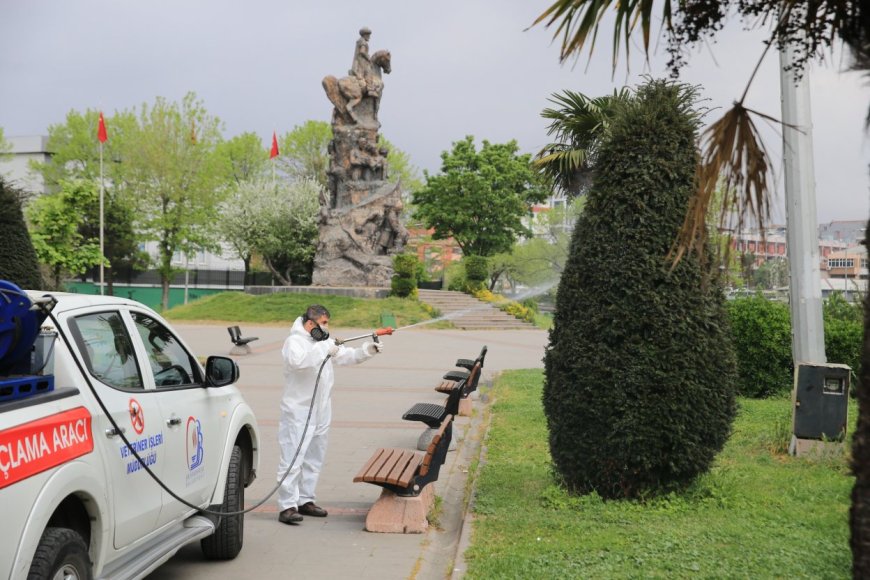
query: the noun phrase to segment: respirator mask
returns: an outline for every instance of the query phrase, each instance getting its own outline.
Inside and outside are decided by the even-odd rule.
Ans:
[[[330,335],[329,334],[328,328],[321,327],[317,322],[312,320],[315,325],[309,332],[310,336],[317,342],[324,341],[328,339]]]

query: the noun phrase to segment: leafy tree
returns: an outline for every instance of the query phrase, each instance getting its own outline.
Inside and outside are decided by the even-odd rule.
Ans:
[[[267,187],[263,189],[257,205],[253,208],[251,223],[259,228],[254,241],[254,249],[261,255],[267,267],[282,284],[288,285],[310,281],[318,236],[317,228],[321,188],[315,180],[304,179],[288,184],[280,183],[275,187]]]
[[[579,493],[594,491],[607,498],[638,497],[686,485],[708,469],[727,438],[735,412],[735,365],[720,288],[709,282],[697,256],[687,256],[672,269],[664,257],[680,226],[692,189],[697,156],[696,133],[699,121],[692,87],[653,80],[637,89],[636,96],[613,120],[608,138],[601,144],[597,172],[584,209],[574,230],[569,256],[558,290],[553,329],[545,356],[546,377],[543,396],[551,453],[556,469],[568,488]]]
[[[567,206],[556,207],[536,215],[532,227],[536,233],[536,237],[516,243],[509,254],[499,254],[490,259],[490,290],[494,290],[499,280],[503,275],[512,285],[520,284],[531,287],[541,288],[555,284],[561,275],[568,257],[571,234],[575,223],[585,204],[586,196],[573,198]]]
[[[0,127],[0,160],[10,153],[11,149],[11,144],[5,139],[4,132],[2,127]]]
[[[80,231],[80,227],[87,219],[88,207],[98,201],[98,191],[92,182],[81,180],[61,183],[61,190],[55,194],[40,196],[32,202],[27,211],[29,221],[32,225],[32,234],[33,246],[40,261],[49,267],[52,273],[54,288],[60,289],[64,274],[80,274],[101,261],[98,240],[85,238]]]
[[[0,210],[0,230],[3,234],[0,238],[0,279],[10,281],[23,288],[32,289],[41,289],[43,285],[36,254],[27,229],[18,196],[13,187],[0,175]]]
[[[229,244],[235,256],[243,260],[246,274],[250,272],[251,262],[261,241],[267,237],[267,233],[272,223],[272,216],[276,208],[273,204],[282,203],[271,180],[265,177],[255,180],[243,182],[231,189],[220,210],[219,229],[222,240]],[[281,187],[288,187],[282,182]]]
[[[752,275],[754,286],[761,289],[773,289],[788,285],[789,277],[789,267],[787,259],[784,258],[768,260],[755,269]]]
[[[194,93],[188,93],[180,103],[173,103],[159,96],[152,107],[144,103],[139,114],[139,126],[135,147],[127,152],[135,172],[133,179],[137,194],[137,225],[144,235],[158,242],[157,270],[161,276],[163,309],[168,307],[169,286],[174,270],[171,263],[175,251],[191,253],[201,248],[216,249],[214,232],[223,184],[221,157],[216,151],[221,138],[219,120],[209,114]]]
[[[264,150],[259,136],[251,132],[247,132],[217,144],[217,154],[224,164],[229,177],[228,182],[237,186],[243,183],[251,182],[263,177],[268,173],[268,163],[269,159],[268,152]]]
[[[454,143],[451,151],[442,153],[441,173],[433,176],[424,171],[426,185],[414,194],[413,199],[416,208],[414,216],[422,220],[426,227],[434,228],[434,239],[453,238],[466,255],[488,256],[507,251],[519,235],[529,235],[530,231],[523,223],[522,219],[530,214],[530,205],[545,200],[547,192],[530,166],[530,155],[519,155],[516,141],[501,144],[492,144],[484,140],[480,151],[475,146],[473,137],[469,136]]]
[[[584,193],[590,183],[599,147],[606,136],[611,121],[620,106],[630,98],[630,90],[623,89],[612,94],[596,98],[589,98],[582,94],[567,90],[553,95],[550,101],[558,107],[545,109],[540,116],[550,120],[547,132],[555,141],[545,146],[536,156],[534,166],[552,181],[556,188],[569,197]]]
[[[105,118],[110,137],[103,145],[104,207],[104,249],[107,262],[105,273],[108,293],[112,295],[116,271],[123,269],[138,271],[148,268],[148,255],[139,250],[139,240],[134,227],[135,216],[136,189],[130,185],[136,178],[136,168],[132,163],[130,152],[137,147],[138,125],[135,114],[124,111]],[[40,173],[48,187],[60,187],[61,182],[81,180],[98,184],[100,178],[99,143],[96,139],[99,111],[89,109],[84,112],[69,111],[64,123],[49,126],[48,148],[54,153],[47,161],[32,163],[33,169]],[[79,234],[85,239],[99,239],[99,202],[96,198],[84,210],[88,217],[79,225]]]
[[[400,181],[402,185],[402,190],[409,198],[418,190],[423,186],[418,169],[412,163],[408,154],[396,147],[383,136],[379,136],[379,146],[388,149],[387,162],[389,175],[387,179],[391,182]]]
[[[280,154],[276,162],[279,169],[293,180],[306,179],[314,179],[322,188],[327,186],[327,171],[329,164],[328,146],[333,137],[331,127],[328,122],[309,120],[303,124],[295,126],[291,131],[283,135],[280,139]]]

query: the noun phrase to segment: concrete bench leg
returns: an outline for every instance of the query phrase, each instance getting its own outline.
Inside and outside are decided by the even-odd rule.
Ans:
[[[232,356],[241,356],[251,354],[251,347],[247,344],[243,345],[234,345],[229,353]]]
[[[434,486],[430,484],[425,486],[419,495],[415,497],[402,497],[389,490],[384,489],[378,499],[369,511],[366,518],[365,529],[370,532],[389,533],[425,533],[428,527],[427,515],[434,502]]]
[[[468,398],[460,399],[458,409],[458,416],[469,417],[472,415],[472,402],[470,397]]]

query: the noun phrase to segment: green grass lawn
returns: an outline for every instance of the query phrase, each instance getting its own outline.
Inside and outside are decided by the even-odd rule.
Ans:
[[[372,328],[380,326],[380,315],[384,312],[392,313],[396,320],[396,328],[434,318],[433,313],[415,300],[391,297],[383,299],[363,299],[339,296],[312,294],[278,293],[257,296],[238,292],[225,292],[197,300],[186,305],[176,307],[164,312],[163,316],[172,321],[196,321],[245,322],[267,324],[290,324],[311,304],[323,304],[331,313],[330,325],[334,327],[361,328]],[[450,323],[439,322],[430,326],[442,328]]]
[[[687,491],[644,502],[604,501],[596,495],[572,497],[555,484],[548,451],[546,424],[541,404],[542,370],[506,372],[495,381],[486,459],[478,475],[474,532],[466,554],[469,578],[849,578],[851,567],[848,520],[852,482],[843,455],[821,459],[794,458],[780,452],[790,429],[790,400],[741,400],[733,435],[713,467]],[[849,413],[853,426],[857,408],[852,404]]]

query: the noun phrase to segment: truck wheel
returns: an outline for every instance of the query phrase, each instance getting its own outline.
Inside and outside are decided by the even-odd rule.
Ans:
[[[87,547],[80,534],[68,528],[48,527],[42,535],[27,576],[28,580],[92,580],[92,569]]]
[[[237,514],[228,516],[222,516],[214,534],[201,540],[201,547],[206,557],[212,559],[226,560],[233,559],[238,555],[243,545],[244,525],[244,514]],[[244,510],[244,485],[242,452],[240,446],[234,446],[229,463],[223,503],[218,507],[220,512],[232,512]]]

